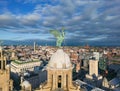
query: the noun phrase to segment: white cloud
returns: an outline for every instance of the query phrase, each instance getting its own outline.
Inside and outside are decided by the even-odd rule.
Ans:
[[[16,26],[18,24],[17,20],[15,16],[9,13],[4,13],[6,14],[1,14],[0,17],[0,27],[7,27]]]
[[[102,40],[107,38],[107,36],[94,36],[94,37],[86,39],[84,40],[91,41],[95,41]]]
[[[28,33],[42,33],[47,34],[49,33],[49,29],[59,29],[63,26],[65,26],[65,28],[68,34],[67,33],[67,38],[71,38],[69,37],[72,36],[76,38],[74,39],[85,39],[91,41],[95,41],[105,39],[107,40],[109,38],[113,36],[111,35],[116,35],[116,32],[113,31],[119,31],[120,27],[120,11],[119,13],[120,8],[119,4],[120,4],[117,0],[113,1],[115,0],[107,1],[109,0],[60,0],[59,3],[57,0],[54,2],[58,2],[58,3],[54,5],[48,3],[43,5],[39,4],[38,5],[37,1],[41,2],[39,1],[41,0],[26,0],[26,4],[29,3],[37,3],[36,5],[36,6],[32,12],[32,13],[17,15],[11,13],[9,14],[0,14],[0,27],[3,28],[6,26],[7,26],[8,30],[6,30],[11,32]],[[108,30],[105,29],[110,29]],[[77,31],[77,36],[76,34]],[[19,29],[18,27],[19,25]]]
[[[119,16],[106,16],[105,20],[112,20],[118,17]]]
[[[28,26],[27,25],[29,26],[30,25],[37,25],[37,24],[40,20],[40,15],[35,13],[35,15],[33,12],[32,14],[22,15],[23,16],[18,16],[19,21],[20,19],[21,24]]]

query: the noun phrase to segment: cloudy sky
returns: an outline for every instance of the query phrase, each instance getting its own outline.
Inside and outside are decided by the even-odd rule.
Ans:
[[[71,42],[79,45],[80,44],[85,44],[112,45],[120,45],[120,0],[0,0],[0,39],[3,40],[20,40],[33,39],[37,39],[45,41],[55,41],[55,38],[48,31],[52,29],[56,29],[60,30],[64,26],[66,34],[65,39],[66,43],[70,43]]]

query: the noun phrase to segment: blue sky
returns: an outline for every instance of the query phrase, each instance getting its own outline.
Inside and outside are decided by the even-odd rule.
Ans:
[[[98,43],[108,45],[120,45],[120,0],[0,0],[0,39],[3,40],[18,40],[35,39],[39,39],[45,41],[53,41],[56,39],[49,32],[49,30],[54,29],[61,29],[61,27],[65,27],[66,37],[65,36],[65,41],[69,42],[74,41],[73,43],[77,43],[78,45],[84,43],[92,44],[93,43]]]

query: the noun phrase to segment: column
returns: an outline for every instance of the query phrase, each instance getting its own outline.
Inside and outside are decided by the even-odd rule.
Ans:
[[[69,85],[71,88],[72,84],[72,70],[70,68],[69,73],[68,77],[69,75],[68,79]]]
[[[50,80],[54,81],[52,83],[52,90],[55,90],[56,86],[56,81],[57,83],[56,78],[56,76],[54,72],[53,75],[53,79]]]

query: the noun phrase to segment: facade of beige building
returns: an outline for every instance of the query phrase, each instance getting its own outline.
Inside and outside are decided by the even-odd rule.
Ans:
[[[10,78],[10,68],[7,64],[6,66],[6,58],[3,54],[2,47],[0,47],[0,91],[13,91],[13,82]]]

